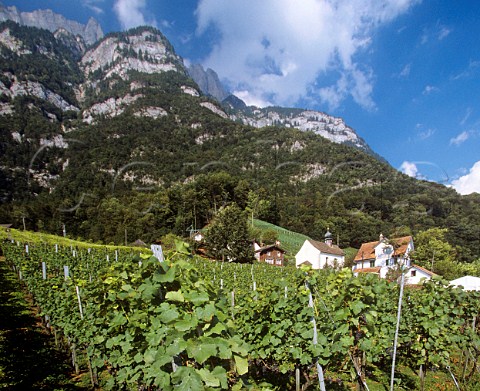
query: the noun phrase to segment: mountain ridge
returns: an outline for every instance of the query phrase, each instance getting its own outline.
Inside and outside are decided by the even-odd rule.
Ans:
[[[62,15],[55,13],[51,10],[47,9],[41,10],[36,10],[32,12],[21,12],[14,6],[7,7],[0,3],[0,22],[8,20],[11,20],[21,25],[46,29],[53,33],[59,29],[62,28],[68,31],[74,35],[80,35],[89,46],[103,37],[103,31],[100,25],[92,16],[85,25],[73,20],[69,20]]]
[[[462,261],[478,255],[480,232],[480,213],[475,197],[462,197],[446,187],[410,178],[358,148],[332,142],[310,129],[299,130],[290,126],[302,120],[305,127],[316,125],[339,127],[338,134],[349,129],[327,116],[298,109],[270,108],[266,111],[242,106],[242,102],[227,98],[229,107],[201,93],[199,86],[189,77],[182,60],[160,31],[146,27],[110,34],[87,49],[83,63],[49,31],[4,21],[0,26],[0,88],[2,109],[0,115],[0,219],[19,225],[25,215],[27,227],[54,232],[64,223],[72,234],[94,240],[121,242],[126,228],[132,236],[153,240],[169,232],[183,235],[194,221],[198,227],[208,224],[220,207],[235,202],[245,210],[255,193],[269,206],[259,218],[315,238],[321,237],[328,226],[340,233],[341,244],[354,247],[383,232],[388,235],[399,230],[415,232],[435,226],[451,229],[450,240],[462,250]],[[266,126],[256,127],[230,118],[238,107],[247,110],[258,110],[256,122]],[[73,108],[48,98],[60,97]]]
[[[295,128],[304,131],[311,131],[336,143],[354,146],[385,162],[387,161],[371,149],[364,139],[360,137],[352,127],[348,126],[342,118],[333,116],[317,110],[273,106],[263,107],[248,106],[239,98],[233,94],[229,94],[222,84],[216,72],[210,68],[206,70],[199,64],[193,64],[188,69],[189,74],[203,93],[216,99],[231,119],[253,127],[259,128],[267,126],[274,126]]]
[[[84,66],[86,75],[107,66],[108,62],[113,63],[121,54],[125,55],[129,52],[135,54],[128,62],[119,63],[110,71],[117,74],[123,71],[121,77],[125,77],[127,72],[132,69],[149,73],[167,70],[166,65],[153,65],[151,61],[144,61],[138,57],[144,54],[152,54],[153,50],[146,45],[142,45],[139,41],[130,43],[113,42],[118,33],[110,33],[105,37],[99,23],[91,17],[86,25],[70,20],[48,9],[29,12],[20,12],[15,6],[5,7],[0,2],[0,21],[11,20],[21,25],[47,29],[55,34],[56,38],[71,50],[74,57],[80,60],[80,64]],[[303,110],[299,116],[292,118],[292,113],[297,109],[289,108],[283,108],[290,111],[288,115],[284,116],[275,108],[258,108],[239,105],[235,107],[231,105],[232,99],[228,100],[230,94],[223,86],[216,72],[210,68],[205,71],[199,63],[183,68],[197,84],[201,92],[216,99],[221,106],[212,110],[220,116],[227,110],[229,118],[257,128],[272,125],[294,127],[304,131],[310,130],[336,143],[344,143],[358,148],[380,159],[385,160],[373,151],[352,127],[346,125],[343,119],[312,110]],[[175,65],[169,68],[184,72],[178,64],[184,62],[179,56]],[[168,46],[168,51],[174,52],[173,48],[160,31],[161,39]],[[112,111],[111,107],[116,101],[105,103],[106,107],[99,112]],[[99,45],[110,46],[107,50],[95,53]],[[119,104],[124,105],[132,99],[128,97]],[[77,99],[82,99],[83,92],[79,91],[77,95]],[[321,121],[312,121],[312,117],[321,118]],[[86,117],[92,122],[91,116],[87,113]],[[143,47],[134,49],[137,44]],[[153,54],[158,57],[161,51]],[[37,91],[36,96],[43,95]],[[79,35],[85,43],[78,39]],[[87,45],[91,46],[87,53]],[[115,45],[124,47],[113,48]],[[95,64],[88,64],[91,60]],[[239,104],[240,99],[235,97]]]

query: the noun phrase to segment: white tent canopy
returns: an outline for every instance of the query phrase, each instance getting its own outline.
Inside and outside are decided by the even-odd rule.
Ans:
[[[461,286],[466,290],[473,290],[480,291],[480,279],[479,277],[469,276],[466,276],[450,281],[450,285]]]

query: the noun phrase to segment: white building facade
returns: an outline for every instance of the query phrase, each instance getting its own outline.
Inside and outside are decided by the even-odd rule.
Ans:
[[[413,238],[410,236],[402,237],[389,240],[380,235],[379,240],[374,242],[363,243],[360,248],[354,260],[353,272],[357,275],[360,273],[371,273],[378,274],[380,278],[386,278],[389,271],[403,267],[408,269],[406,276],[406,284],[420,284],[422,279],[430,279],[434,273],[420,266],[411,263],[410,254],[414,249]]]
[[[345,262],[345,254],[338,246],[333,244],[331,233],[327,232],[325,236],[325,242],[321,242],[312,240],[306,240],[298,252],[295,256],[296,264],[297,268],[303,265],[311,266],[312,269],[320,269],[329,267],[337,269],[342,268]]]

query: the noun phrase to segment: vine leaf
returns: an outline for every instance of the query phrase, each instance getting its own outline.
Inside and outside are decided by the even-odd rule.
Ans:
[[[248,362],[247,358],[242,357],[237,355],[234,355],[234,358],[236,366],[237,373],[240,375],[243,375],[247,373],[248,371]]]

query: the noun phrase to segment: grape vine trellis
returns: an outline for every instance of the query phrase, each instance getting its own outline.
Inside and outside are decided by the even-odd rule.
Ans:
[[[350,372],[359,389],[369,387],[368,366],[386,369],[390,367],[398,299],[398,286],[370,275],[357,279],[348,269],[339,272],[286,269],[262,264],[248,265],[215,263],[190,257],[183,247],[162,264],[152,257],[124,253],[29,245],[4,241],[1,246],[6,258],[31,292],[58,341],[68,341],[75,365],[89,370],[93,386],[98,385],[98,373],[108,373],[103,388],[174,389],[189,390],[242,389],[252,384],[269,389],[295,389],[295,371],[300,373],[302,389],[316,388],[318,384],[315,362],[322,366],[330,383],[340,381],[340,374]],[[420,289],[408,289],[405,295],[403,316],[400,324],[397,361],[420,372],[420,387],[424,386],[425,372],[453,367],[453,352],[461,352],[461,362],[457,362],[455,377],[465,384],[475,378],[480,348],[477,331],[480,295],[446,285],[435,279]],[[312,317],[318,329],[317,344],[313,344]],[[309,306],[309,292],[313,293],[313,306]],[[68,265],[68,278],[63,267]],[[400,390],[403,384],[396,382]]]

